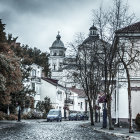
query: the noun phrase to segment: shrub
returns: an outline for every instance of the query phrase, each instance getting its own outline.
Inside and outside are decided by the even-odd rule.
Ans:
[[[139,130],[140,132],[140,114],[138,113],[136,117],[135,122],[137,126],[137,130]]]
[[[40,112],[31,111],[29,112],[25,115],[22,117],[25,117],[25,119],[42,119],[43,114]]]
[[[9,114],[11,115],[6,115],[6,119],[9,120],[18,120],[18,116],[14,114]]]
[[[44,113],[43,114],[42,118],[45,119],[46,119],[47,113],[46,112]]]
[[[26,119],[24,120],[28,119],[28,118],[27,114],[23,114],[22,116],[21,114],[21,119]]]
[[[0,111],[0,120],[5,120],[6,118],[6,114],[4,112]]]
[[[8,115],[5,113],[0,111],[0,120],[17,120],[18,119],[17,115],[13,114]]]

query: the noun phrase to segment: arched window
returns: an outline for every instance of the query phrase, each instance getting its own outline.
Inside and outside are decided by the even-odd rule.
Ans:
[[[56,70],[56,64],[53,64],[53,70]]]
[[[32,76],[36,76],[36,70],[34,68],[32,71]]]
[[[58,55],[56,54],[58,53],[54,52],[54,56]]]
[[[63,51],[59,51],[59,56],[63,56]]]

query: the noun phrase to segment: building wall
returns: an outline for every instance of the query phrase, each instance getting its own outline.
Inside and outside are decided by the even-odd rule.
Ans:
[[[85,102],[86,98],[82,98],[78,96],[78,94],[71,91],[70,99],[74,100],[73,101],[73,104],[70,105],[69,108],[70,111],[81,112],[86,111],[85,108]]]
[[[119,102],[118,109],[119,107],[118,113],[119,111],[119,118],[124,118],[122,119],[128,118],[128,94],[127,90],[128,92],[127,88],[127,84],[124,84],[124,86],[123,84],[121,88],[119,88],[119,96],[118,100],[119,98],[118,104]]]
[[[140,89],[138,88],[137,90],[137,87],[140,87],[140,81],[133,81],[131,85],[131,87],[135,87],[136,89],[131,91],[131,96],[132,94],[131,98],[132,96],[132,118],[135,119],[137,114],[140,113]]]
[[[40,98],[42,102],[46,96],[49,97],[52,104],[53,108],[58,109],[60,109],[62,113],[62,117],[64,117],[64,101],[66,97],[65,96],[65,91],[62,87],[56,86],[42,79],[41,90],[41,96]]]
[[[56,104],[56,109],[60,109],[62,113],[62,117],[64,117],[64,102],[66,98],[65,89],[61,87],[58,86],[57,88],[56,99],[57,97],[56,102],[57,106]],[[66,110],[67,115],[68,117],[68,113]]]
[[[24,83],[24,86],[29,88],[30,89],[34,89],[35,93],[36,91],[35,95],[32,95],[34,99],[34,108],[36,108],[36,103],[37,105],[38,101],[40,101],[41,84],[41,80],[42,70],[43,68],[38,65],[34,64],[33,63],[30,67],[32,68],[30,72],[30,74],[28,78],[29,79],[25,79],[23,85]],[[25,109],[25,113],[30,111],[30,109]],[[27,67],[29,67],[28,65]]]
[[[119,89],[118,100],[119,98],[118,103],[118,113],[117,117],[118,117],[123,120],[128,121],[129,116],[128,103],[128,91],[127,84],[126,81],[124,85],[123,83],[122,85]],[[137,114],[140,113],[140,90],[138,89],[139,90],[133,90],[132,88],[131,93],[131,99],[132,115],[132,119],[135,119]],[[140,87],[140,81],[136,80],[138,81],[131,81],[131,87],[136,87],[136,88],[137,89],[138,86],[139,88]],[[116,109],[114,108],[114,104],[112,107],[112,118],[116,118]],[[115,101],[115,96],[113,94],[113,105]]]
[[[56,97],[57,87],[53,85],[48,82],[46,82],[46,81],[42,79],[41,82],[42,80],[41,89],[41,93],[40,98],[42,102],[46,96],[50,98],[53,105],[54,104],[55,106],[56,101]]]
[[[35,103],[34,101],[34,107],[35,109],[38,102],[39,100],[40,102],[40,98],[41,86],[41,80],[42,70],[43,68],[38,65],[34,64],[32,64],[31,68],[32,66],[32,69],[30,73],[31,82],[30,83],[30,87],[33,88],[33,83],[35,87],[34,86],[35,90],[36,94],[35,93],[34,99]]]

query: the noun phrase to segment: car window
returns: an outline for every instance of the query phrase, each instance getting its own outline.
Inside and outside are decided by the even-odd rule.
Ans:
[[[77,114],[75,113],[71,113],[72,114],[69,114],[73,116]]]
[[[51,111],[50,110],[49,115],[59,115],[59,111]]]

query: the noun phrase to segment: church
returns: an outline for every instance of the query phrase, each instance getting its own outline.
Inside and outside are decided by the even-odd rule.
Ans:
[[[63,62],[65,57],[66,49],[63,42],[61,40],[61,36],[59,35],[59,31],[57,37],[56,35],[56,40],[51,44],[53,45],[49,48],[50,50],[50,54],[49,61],[51,72],[51,78],[54,79],[60,80],[62,75],[62,70]]]
[[[75,84],[66,80],[69,80],[67,79],[68,71],[62,68],[64,67],[63,65],[65,60],[68,59],[65,54],[66,53],[66,49],[63,42],[61,41],[61,37],[58,32],[58,34],[55,40],[50,48],[50,55],[49,60],[50,66],[52,73],[52,79],[57,79],[62,85],[70,88],[74,86],[75,86]],[[114,93],[112,96],[112,116],[116,121],[117,124],[119,119],[119,121],[128,121],[128,103],[127,86],[126,79],[123,81],[126,81],[122,83],[120,87],[118,85],[122,82],[117,76],[116,85],[116,90],[115,88]],[[135,119],[136,115],[140,111],[138,105],[139,107],[139,98],[140,100],[139,91],[139,75],[132,76],[131,74],[131,82],[132,100],[132,118]],[[99,36],[97,33],[97,28],[93,25],[89,30],[89,35],[87,39],[85,39],[83,43],[90,44],[91,44],[96,40],[100,41]],[[126,30],[128,28],[127,35],[132,35],[136,38],[138,36],[134,36],[135,34],[138,35],[139,35],[139,29],[140,23],[136,23],[136,24],[130,26],[120,30],[121,32],[118,34],[124,34],[124,29]],[[133,34],[128,32],[130,29],[133,30]]]

